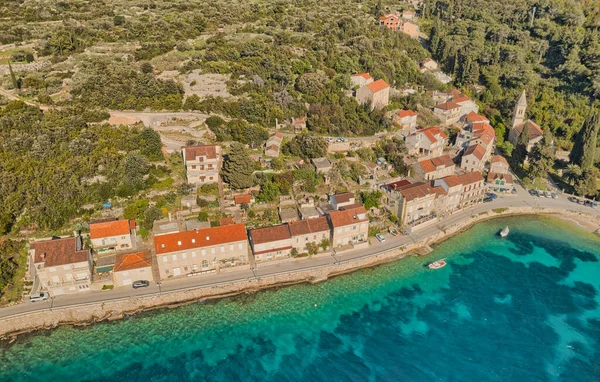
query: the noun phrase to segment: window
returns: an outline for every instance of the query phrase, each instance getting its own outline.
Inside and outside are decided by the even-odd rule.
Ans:
[[[202,266],[203,268],[207,268],[208,266],[208,261],[206,260],[202,260]]]
[[[225,252],[225,248],[226,247],[222,246],[221,245],[220,250],[221,253]]]
[[[192,243],[195,243],[196,242],[194,237],[193,239],[192,237]]]
[[[182,242],[180,241],[178,241],[178,246],[181,246],[182,244]]]
[[[238,246],[239,249],[243,249],[243,245],[241,242]]]
[[[212,248],[211,251],[212,254],[215,254],[216,253],[216,249],[214,248]]]
[[[183,253],[182,255],[182,259],[186,259],[187,257],[187,253]]]
[[[165,248],[165,244],[161,244],[161,248]]]
[[[166,256],[163,257],[163,261],[165,264],[168,260]]]
[[[203,256],[206,255],[206,250],[202,249],[201,251],[201,255]]]
[[[196,256],[196,252],[195,251],[191,251],[193,252],[191,253],[193,258],[197,257]]]
[[[172,259],[173,261],[177,261],[177,255],[172,255]]]
[[[229,250],[232,251],[234,250],[234,245],[231,244],[229,247]]]

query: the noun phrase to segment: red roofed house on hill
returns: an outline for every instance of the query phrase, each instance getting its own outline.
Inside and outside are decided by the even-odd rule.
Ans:
[[[330,240],[331,232],[327,218],[324,216],[321,217],[289,223],[289,227],[292,241],[292,246],[300,253],[305,253],[308,251],[307,244],[312,243],[318,247],[324,239]]]
[[[249,239],[253,254],[256,262],[278,259],[289,256],[293,247],[290,230],[288,224],[279,225],[249,230]]]
[[[461,168],[465,170],[470,172],[475,171],[482,171],[484,167],[486,160],[486,151],[484,147],[478,144],[467,147],[464,153],[461,160]]]
[[[118,254],[115,258],[115,263],[113,269],[113,283],[115,287],[127,286],[139,280],[153,281],[152,266],[152,261],[150,251],[143,251],[145,252],[140,252],[124,254]]]
[[[369,73],[359,73],[351,76],[351,82],[354,88],[355,87],[360,87],[358,88],[365,86],[370,83],[374,82],[374,80],[370,75]]]
[[[518,140],[518,138],[524,128],[528,129],[527,130],[529,140],[528,142],[527,149],[528,153],[535,144],[542,140],[543,134],[543,129],[531,120],[525,120],[525,114],[527,106],[526,93],[524,90],[515,107],[514,113],[513,114],[512,125],[509,132],[509,141],[516,147]]]
[[[219,171],[221,166],[222,160],[221,146],[213,145],[204,145],[202,146],[191,146],[183,147],[182,149],[184,165],[186,168],[186,172],[188,183],[198,185],[214,183],[218,182],[219,176]]]
[[[356,203],[356,199],[354,194],[349,192],[344,192],[346,193],[341,193],[335,194],[330,196],[330,203],[334,209],[338,210],[341,207],[346,207],[354,205]]]
[[[342,210],[332,211],[327,215],[331,228],[331,237],[332,249],[350,244],[355,248],[359,248],[368,245],[368,235],[369,221],[367,213],[363,206],[353,207]]]
[[[479,171],[475,171],[461,175],[453,175],[440,179],[434,180],[434,186],[440,186],[445,190],[446,196],[443,206],[446,212],[451,212],[459,208],[464,208],[483,200],[485,193],[485,188],[483,176]]]
[[[356,98],[359,103],[365,105],[370,105],[371,110],[377,109],[381,109],[389,104],[389,99],[390,87],[384,80],[380,79],[378,80],[367,84],[367,85],[360,87],[356,93]]]
[[[500,174],[508,174],[509,172],[509,165],[506,159],[500,155],[496,155],[491,158],[490,163],[490,172],[492,172]]]
[[[461,115],[461,106],[453,101],[449,101],[436,105],[434,109],[434,115],[440,119],[442,126],[450,126],[459,122]]]
[[[134,247],[131,233],[132,227],[135,229],[135,222],[128,220],[115,220],[113,221],[99,222],[90,224],[90,237],[93,248],[99,252],[104,252],[116,250],[126,250]]]
[[[429,159],[425,159],[418,162],[415,166],[415,174],[429,181],[454,174],[455,164],[452,159],[449,155],[441,155],[443,156],[436,157]]]
[[[406,147],[409,155],[433,157],[441,156],[447,143],[448,137],[439,127],[435,126],[419,130],[414,133],[407,136],[405,140]]]
[[[395,123],[399,125],[404,129],[413,129],[417,127],[417,113],[410,110],[400,110],[394,115],[393,119]]]
[[[92,255],[91,250],[83,250],[83,239],[79,236],[50,240],[38,241],[29,243],[29,273],[34,282],[32,289],[32,294],[42,291],[46,291],[52,296],[77,293],[90,291],[92,280]]]
[[[268,139],[265,144],[265,155],[272,157],[278,157],[280,153],[281,146],[283,139],[283,135],[279,133],[273,133]]]
[[[244,224],[234,224],[225,226],[206,228],[154,236],[154,244],[158,268],[161,279],[183,276],[193,273],[218,271],[222,267],[229,267],[248,263],[248,241],[247,234]]]
[[[445,193],[441,187],[433,187],[428,183],[419,182],[413,183],[406,181],[404,185],[399,187],[393,184],[389,184],[382,187],[385,192],[384,203],[390,211],[398,217],[399,224],[408,228],[412,226],[424,223],[433,219],[437,207],[436,199],[444,197]]]
[[[514,186],[513,179],[511,174],[503,173],[495,173],[490,171],[487,176],[487,183],[488,187],[494,190],[499,191],[508,191],[512,190]]]
[[[399,16],[395,14],[388,14],[379,18],[379,25],[384,26],[389,29],[393,31],[398,31],[408,35],[412,38],[419,38],[419,28],[417,24],[413,22],[405,20],[401,20]],[[411,11],[405,11],[408,16]],[[413,17],[407,18],[411,21],[414,16],[413,12]]]

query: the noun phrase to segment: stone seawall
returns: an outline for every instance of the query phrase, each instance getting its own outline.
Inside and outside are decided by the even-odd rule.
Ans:
[[[380,253],[343,261],[339,263],[243,280],[162,293],[136,297],[115,299],[102,302],[81,304],[34,312],[0,319],[0,338],[12,339],[20,334],[40,329],[48,329],[63,325],[84,325],[102,321],[120,319],[127,315],[153,309],[176,306],[188,303],[226,297],[244,293],[255,293],[259,290],[302,283],[317,283],[332,277],[399,259],[420,248],[440,242],[480,221],[503,216],[535,214],[552,214],[564,216],[581,223],[591,229],[588,222],[593,221],[597,225],[600,219],[587,214],[570,211],[529,207],[519,207],[494,210],[467,217],[458,223],[442,228],[435,234],[423,238],[412,244]]]

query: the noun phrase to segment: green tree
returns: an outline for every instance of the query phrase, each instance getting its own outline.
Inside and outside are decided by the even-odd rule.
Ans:
[[[253,186],[253,164],[244,145],[234,142],[230,147],[229,153],[224,160],[222,172],[223,180],[229,184],[234,189],[243,189]]]
[[[305,132],[303,132],[295,137],[290,141],[285,144],[283,149],[284,153],[302,157],[315,158],[326,156],[328,146],[328,142],[322,137]]]
[[[318,252],[319,247],[316,243],[312,242],[308,242],[306,245],[308,254],[312,256],[317,254]]]
[[[597,172],[596,168],[590,168],[592,169],[583,170],[582,175],[575,183],[575,191],[578,195],[583,196],[595,196],[597,192],[596,186]]]
[[[582,176],[582,172],[581,168],[577,165],[571,163],[567,167],[563,172],[563,176],[565,180],[568,184],[574,185],[580,178]]]
[[[370,192],[362,192],[361,195],[362,202],[366,210],[370,210],[372,208],[379,208],[380,206],[380,199],[382,196],[382,192],[378,190]]]
[[[320,247],[321,247],[323,251],[327,251],[331,244],[330,240],[327,238],[323,238],[320,243]]]
[[[530,165],[528,170],[529,176],[533,179],[540,177],[546,177],[551,170],[554,164],[556,158],[552,144],[553,140],[550,131],[545,131],[544,135],[541,141],[534,145],[529,155],[529,163]]]
[[[512,158],[514,163],[518,165],[522,165],[527,156],[527,147],[529,143],[529,128],[528,124],[525,124],[520,133],[517,139],[516,147],[514,149],[512,153]]]
[[[571,163],[579,165],[583,171],[587,170],[592,168],[594,164],[597,144],[597,138],[600,127],[600,111],[592,110],[586,119],[584,124],[577,136],[572,150],[570,154],[570,159]]]
[[[150,160],[154,161],[163,160],[164,158],[162,152],[162,144],[161,139],[159,133],[154,130],[150,128],[144,128],[140,134],[140,139],[139,146],[141,153],[145,156]]]
[[[280,195],[280,190],[279,185],[270,181],[266,181],[261,187],[261,191],[256,199],[260,202],[269,202],[274,201],[276,197]]]

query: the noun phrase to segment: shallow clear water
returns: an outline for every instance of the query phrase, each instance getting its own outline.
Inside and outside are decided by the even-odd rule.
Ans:
[[[0,347],[0,380],[106,381],[239,380],[272,381],[320,380],[335,381],[600,381],[600,284],[599,239],[562,222],[546,218],[524,217],[488,221],[440,245],[427,257],[414,257],[344,276],[313,286],[303,285],[267,291],[253,295],[147,313],[118,322],[100,324],[82,329],[65,327],[28,336],[9,346]],[[423,264],[446,257],[449,265],[438,271],[428,270]],[[503,240],[494,235],[507,224],[511,226],[511,235]]]

